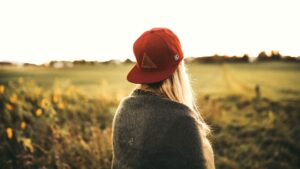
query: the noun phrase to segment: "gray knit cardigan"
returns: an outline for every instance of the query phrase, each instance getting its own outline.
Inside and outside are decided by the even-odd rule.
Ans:
[[[196,122],[191,114],[191,110],[185,105],[171,100],[166,97],[154,94],[154,93],[140,89],[135,89],[129,96],[122,98],[113,120],[113,150],[112,169],[205,169],[205,162],[202,149],[202,142]]]

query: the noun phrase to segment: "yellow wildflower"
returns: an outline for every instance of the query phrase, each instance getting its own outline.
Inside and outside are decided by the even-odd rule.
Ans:
[[[62,108],[63,110],[65,106],[64,103],[60,102],[58,105],[58,108],[62,110]]]
[[[42,109],[38,108],[40,109],[37,109],[35,113],[37,117],[38,116],[41,116],[43,112],[42,113]]]
[[[21,122],[21,129],[25,129],[26,127],[26,122],[22,121],[24,122]]]
[[[40,101],[40,106],[43,107],[47,106],[49,103],[48,99],[47,98],[43,98],[41,102]]]
[[[4,85],[0,85],[0,94],[3,94],[5,90],[5,89]]]
[[[10,139],[12,139],[13,135],[13,131],[12,128],[7,128],[6,131],[7,137]]]
[[[54,103],[58,103],[59,99],[59,97],[56,93],[53,97],[53,99]]]
[[[33,146],[30,138],[22,138],[20,139],[24,147],[28,149],[31,153],[34,152],[34,147]]]
[[[5,105],[6,109],[10,111],[13,110],[13,106],[11,104],[7,103]]]
[[[17,102],[17,98],[16,94],[12,95],[10,98],[10,102],[12,103],[16,103]]]

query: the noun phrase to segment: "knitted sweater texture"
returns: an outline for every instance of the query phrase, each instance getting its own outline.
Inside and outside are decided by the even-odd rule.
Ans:
[[[152,92],[139,89],[135,89],[129,96],[122,98],[122,99],[116,111],[113,121],[113,150],[112,169],[204,169],[205,165],[202,148],[202,142],[196,122],[189,107],[183,104],[171,100],[166,97],[153,94]]]

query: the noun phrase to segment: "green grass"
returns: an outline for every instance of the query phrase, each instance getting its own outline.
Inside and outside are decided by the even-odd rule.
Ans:
[[[252,97],[255,94],[254,89],[256,85],[259,85],[263,96],[275,99],[288,98],[294,98],[300,96],[300,64],[272,62],[267,63],[239,64],[186,64],[189,75],[190,74],[192,86],[197,94],[219,96],[230,94],[239,94]],[[27,79],[33,79],[40,85],[44,87],[48,87],[52,85],[54,81],[68,81],[73,84],[79,86],[93,96],[100,86],[106,86],[106,90],[117,92],[123,92],[125,95],[129,93],[134,86],[134,84],[130,83],[126,80],[126,75],[133,66],[133,64],[126,64],[124,65],[116,65],[76,66],[72,68],[66,68],[60,69],[39,67],[35,68],[0,68],[0,83],[5,84],[10,80],[16,80],[20,77]]]
[[[88,65],[84,66],[76,66],[72,68],[66,68],[60,69],[41,67],[35,67],[27,68],[29,67],[21,68],[0,68],[0,83],[5,84],[9,81],[16,80],[21,77],[27,79],[31,79],[35,81],[39,85],[45,87],[49,87],[53,85],[53,82],[67,83],[71,83],[75,85],[80,87],[88,93],[94,96],[95,92],[94,91],[99,89],[100,85],[101,88],[106,87],[106,89],[117,92],[122,91],[129,91],[134,85],[126,81],[126,73],[129,69],[131,65],[122,65],[118,66],[114,65],[103,65],[91,66]]]
[[[192,79],[193,88],[198,92],[204,94],[216,95],[218,96],[223,95],[234,94],[238,94],[251,97],[255,95],[254,89],[256,85],[259,85],[263,96],[268,97],[275,99],[288,98],[294,98],[300,96],[300,64],[275,63],[270,63],[236,64],[212,64],[208,65],[196,64],[189,65],[187,66],[191,75]]]

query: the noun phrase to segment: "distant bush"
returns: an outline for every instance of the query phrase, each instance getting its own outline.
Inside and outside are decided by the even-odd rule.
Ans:
[[[267,55],[265,52],[265,51],[260,52],[257,57],[255,61],[259,62],[274,61],[279,61],[292,62],[296,63],[297,61],[299,64],[300,60],[300,59],[296,57],[286,56],[282,56],[279,52],[279,51],[272,50],[270,55]]]
[[[186,59],[188,63],[189,62],[204,63],[248,63],[249,61],[249,56],[246,54],[241,57],[233,56],[219,56],[221,55],[208,56],[192,58],[192,59],[190,58]]]

